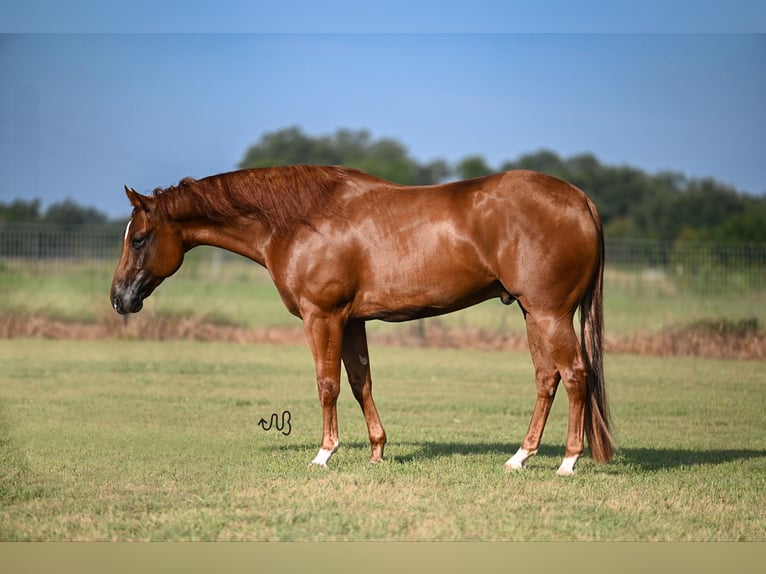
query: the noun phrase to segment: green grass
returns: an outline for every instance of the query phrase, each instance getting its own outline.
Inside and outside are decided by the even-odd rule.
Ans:
[[[218,251],[222,259],[216,260],[213,248],[200,248],[190,253],[179,272],[165,281],[145,303],[143,316],[198,317],[217,324],[248,327],[298,326],[296,319],[287,312],[266,270],[247,260]],[[701,319],[723,319],[734,322],[755,319],[758,325],[766,325],[766,293],[758,291],[733,296],[726,294],[703,296],[681,291],[666,279],[632,273],[607,270],[605,285],[605,311],[607,336],[629,336],[637,331],[652,332],[688,324]],[[108,296],[115,263],[66,263],[0,262],[0,315],[40,316],[65,321],[97,323],[113,315]],[[468,330],[524,335],[524,324],[517,306],[506,307],[496,299],[459,312],[425,321],[424,328],[436,321],[452,332]],[[369,326],[370,333],[400,333],[404,329],[422,328],[414,324],[403,325],[372,322]]]
[[[310,356],[306,348],[182,342],[152,343],[137,341],[79,342],[35,340],[5,340],[0,349],[0,540],[766,540],[766,372],[760,362],[608,356],[607,377],[620,450],[613,464],[599,465],[584,457],[572,479],[554,475],[563,453],[567,400],[562,388],[555,404],[541,450],[524,472],[507,473],[502,466],[524,435],[534,401],[531,365],[527,354],[372,348],[376,400],[389,436],[386,463],[371,466],[363,418],[345,382],[338,405],[342,446],[326,470],[307,466],[319,445],[321,419]],[[289,436],[257,427],[259,418],[290,409],[293,429]]]

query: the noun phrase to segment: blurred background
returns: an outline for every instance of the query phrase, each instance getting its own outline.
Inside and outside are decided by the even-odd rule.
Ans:
[[[534,33],[498,32],[491,17],[510,21],[512,2],[501,8],[480,0],[475,6],[490,16],[481,26],[468,18],[469,33],[460,32],[461,17],[447,3],[426,33],[404,24],[388,25],[398,1],[380,16],[384,31],[373,30],[374,13],[346,30],[305,24],[311,9],[290,26],[283,12],[233,3],[229,27],[240,32],[237,22],[249,17],[259,30],[242,33],[142,33],[152,18],[93,34],[87,18],[76,22],[55,7],[41,33],[30,33],[30,3],[18,4],[5,21],[18,27],[0,35],[0,319],[4,336],[46,333],[46,322],[57,322],[61,336],[81,325],[99,326],[99,333],[125,335],[109,307],[108,290],[130,208],[121,188],[126,184],[142,191],[233,169],[295,163],[345,164],[403,184],[430,184],[522,167],[542,171],[577,184],[595,200],[604,221],[607,238],[607,332],[613,334],[615,350],[648,334],[666,334],[658,348],[673,346],[680,330],[742,339],[739,344],[763,355],[766,268],[766,36],[756,33],[714,33],[692,18],[700,33],[602,33],[609,25],[595,25],[596,33],[575,33],[555,19]],[[295,326],[262,270],[238,257],[201,248],[192,253],[182,270],[151,298],[141,320],[149,334],[148,322],[185,320],[237,329]],[[465,314],[423,322],[403,330],[412,341],[509,346],[524,332],[521,320],[486,304]],[[193,19],[161,2],[153,8],[157,21],[179,21],[192,30],[204,29],[205,12]],[[412,17],[422,23],[436,13],[413,7]],[[665,3],[667,13],[684,16],[676,2]],[[103,26],[98,11],[91,11],[91,27]],[[268,21],[278,22],[275,33],[262,30]],[[168,327],[157,337],[185,333]],[[385,325],[378,336],[392,336]]]

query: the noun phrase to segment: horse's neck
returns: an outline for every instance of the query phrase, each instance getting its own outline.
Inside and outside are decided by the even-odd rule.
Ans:
[[[206,245],[221,248],[238,254],[248,258],[264,266],[266,265],[266,251],[271,239],[271,234],[260,221],[250,219],[234,222],[216,222],[202,218],[192,219],[182,226],[183,239],[187,250],[200,245]]]
[[[271,232],[258,218],[239,216],[220,218],[211,218],[188,195],[180,194],[166,205],[166,213],[181,229],[184,245],[187,250],[200,245],[207,245],[225,249],[249,258],[265,266],[266,250],[271,240]],[[211,194],[217,190],[210,190]],[[196,185],[202,185],[201,181]]]

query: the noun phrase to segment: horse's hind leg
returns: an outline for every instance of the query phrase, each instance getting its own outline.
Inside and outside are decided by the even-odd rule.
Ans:
[[[545,425],[561,378],[558,370],[547,350],[537,325],[532,316],[528,314],[525,316],[529,346],[535,370],[535,379],[537,390],[537,398],[534,410],[527,433],[519,449],[505,464],[508,469],[521,469],[525,467],[526,460],[537,452],[541,441]]]
[[[560,475],[570,475],[574,473],[574,466],[584,450],[584,427],[585,405],[587,390],[587,366],[582,354],[581,348],[573,327],[573,315],[569,314],[560,318],[547,317],[542,321],[538,320],[544,345],[557,368],[567,392],[569,403],[568,432],[564,459],[557,472]]]
[[[380,462],[383,458],[383,452],[386,441],[386,435],[373,400],[370,364],[367,342],[365,325],[363,321],[350,320],[346,327],[343,340],[342,358],[354,396],[360,405],[367,425],[371,446],[371,462]]]
[[[587,366],[572,324],[572,316],[564,321],[553,324],[553,330],[548,340],[552,345],[551,353],[561,375],[569,400],[568,432],[564,459],[557,472],[560,475],[570,475],[574,473],[574,466],[584,450],[585,405],[587,390]]]

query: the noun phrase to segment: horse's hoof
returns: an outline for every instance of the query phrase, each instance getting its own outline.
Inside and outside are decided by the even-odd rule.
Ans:
[[[573,455],[571,456],[565,457],[556,474],[560,476],[571,476],[575,474],[574,468],[577,461],[580,455]]]
[[[320,448],[318,453],[316,457],[311,461],[311,464],[327,468],[327,464],[332,456],[337,450],[339,445],[336,441],[335,447],[331,450]]]
[[[522,470],[526,468],[526,463],[528,459],[536,454],[537,450],[527,450],[520,447],[515,454],[505,463],[504,468],[512,470]]]

